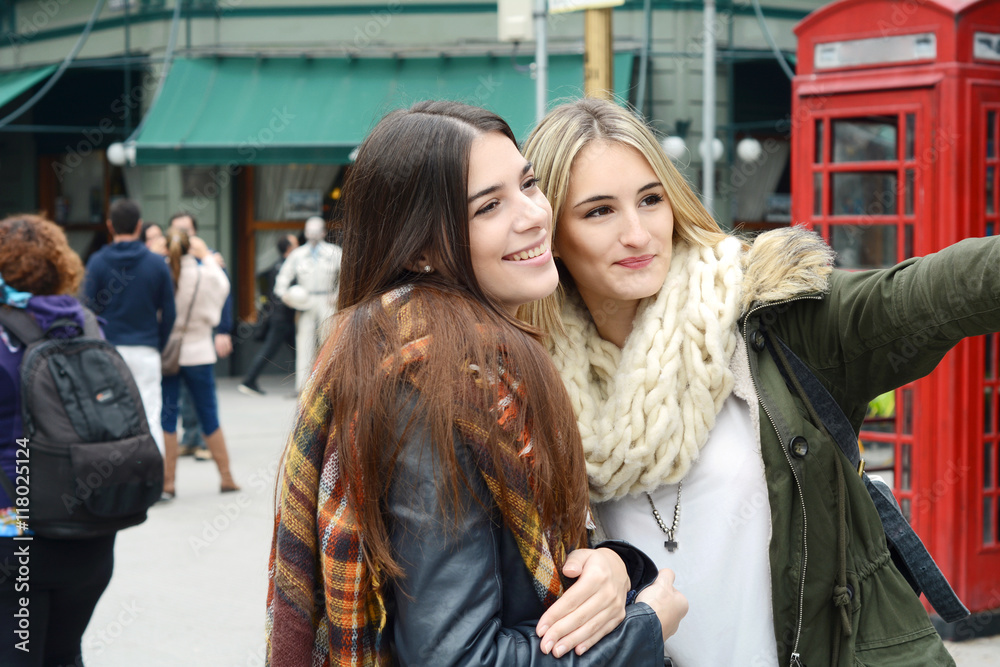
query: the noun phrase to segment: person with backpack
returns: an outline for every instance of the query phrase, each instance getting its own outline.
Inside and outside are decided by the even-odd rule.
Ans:
[[[162,256],[149,250],[142,239],[143,223],[139,207],[131,200],[121,199],[111,204],[107,224],[114,241],[93,254],[87,264],[84,286],[86,305],[105,320],[105,334],[129,366],[141,391],[145,410],[157,445],[163,451],[163,435],[160,427],[161,397],[161,352],[167,341],[175,320],[173,287],[169,270]]]
[[[0,666],[17,667],[44,665],[82,665],[81,638],[98,601],[111,579],[116,530],[145,520],[145,511],[159,495],[162,484],[162,461],[148,427],[139,392],[125,362],[102,336],[96,318],[74,298],[83,276],[83,265],[57,225],[38,216],[22,215],[0,220],[0,639]]]
[[[172,226],[167,233],[168,262],[175,286],[177,316],[171,336],[180,337],[179,369],[176,374],[164,375],[162,382],[163,408],[161,421],[165,443],[165,463],[163,500],[171,500],[176,496],[175,475],[178,452],[177,428],[179,397],[182,380],[190,392],[207,446],[218,468],[221,480],[220,491],[224,493],[241,490],[232,478],[225,439],[219,422],[214,373],[214,365],[217,359],[212,330],[219,322],[222,307],[230,291],[230,284],[222,268],[203,240],[196,236],[190,236],[182,229]]]

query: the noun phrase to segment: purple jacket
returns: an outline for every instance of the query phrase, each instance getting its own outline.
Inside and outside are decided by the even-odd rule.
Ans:
[[[20,381],[19,367],[24,353],[24,347],[4,330],[0,324],[0,466],[13,483],[15,466],[16,440],[24,436],[21,412]],[[43,330],[58,318],[70,318],[77,322],[82,329],[84,322],[84,313],[81,305],[74,297],[66,295],[35,296],[30,299],[26,310],[33,315]],[[0,486],[0,508],[10,507],[13,503]],[[60,330],[55,330],[54,336],[70,335]]]

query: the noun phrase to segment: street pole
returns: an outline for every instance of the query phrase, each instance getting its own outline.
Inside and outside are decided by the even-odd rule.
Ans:
[[[716,71],[715,8],[715,0],[704,0],[704,33],[705,37],[703,59],[703,138],[700,151],[703,163],[703,202],[706,209],[714,216],[713,207],[713,197],[715,185],[715,164],[713,152],[716,124]]]
[[[536,78],[536,125],[545,117],[547,105],[548,81],[547,27],[547,0],[535,0],[534,18],[535,22],[536,47],[535,60],[536,68],[535,72]]]
[[[584,96],[611,100],[613,93],[613,69],[612,8],[586,9],[584,14]]]

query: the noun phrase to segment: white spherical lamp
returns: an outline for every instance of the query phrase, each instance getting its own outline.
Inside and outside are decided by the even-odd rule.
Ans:
[[[666,137],[662,140],[661,144],[666,154],[673,160],[679,160],[687,153],[687,147],[685,141],[681,137],[672,135]]]
[[[709,156],[705,140],[699,143],[699,152],[703,160],[710,160],[716,162],[720,160],[724,153],[724,146],[721,140],[717,138],[713,138],[711,144],[711,152]]]
[[[761,156],[763,152],[761,143],[756,139],[752,137],[746,137],[737,144],[736,153],[741,160],[748,163],[757,161]]]
[[[125,165],[126,161],[126,149],[123,143],[119,142],[116,142],[111,144],[107,147],[106,154],[107,159],[112,165],[119,166]]]

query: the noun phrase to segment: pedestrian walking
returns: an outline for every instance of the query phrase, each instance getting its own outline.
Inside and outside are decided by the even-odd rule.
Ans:
[[[894,562],[867,481],[841,451],[845,423],[847,445],[854,445],[870,399],[927,374],[962,337],[1000,330],[1000,238],[966,240],[929,257],[911,259],[887,270],[850,272],[832,269],[833,253],[818,236],[797,226],[762,234],[749,246],[722,231],[637,115],[608,101],[580,100],[551,110],[528,139],[524,150],[552,204],[556,223],[553,249],[560,264],[563,298],[551,297],[534,309],[532,319],[551,334],[551,350],[577,413],[597,516],[607,536],[628,540],[674,571],[692,606],[680,632],[666,640],[666,653],[683,667],[730,665],[954,665],[921,602]],[[914,335],[927,342],[907,353]],[[943,590],[924,589],[932,604]],[[936,569],[928,558],[918,570]]]
[[[288,305],[299,311],[296,322],[296,391],[300,392],[309,376],[320,343],[326,338],[328,318],[336,311],[338,284],[342,251],[340,247],[325,240],[327,232],[325,220],[313,216],[305,224],[305,244],[294,250],[285,261],[276,279],[274,294]]]
[[[166,448],[163,500],[171,500],[176,496],[175,479],[178,446],[177,437],[178,403],[181,382],[190,390],[193,406],[197,412],[206,444],[218,468],[221,480],[220,491],[224,493],[240,490],[231,473],[225,438],[219,422],[214,367],[217,358],[211,330],[218,324],[222,306],[230,290],[229,280],[204,241],[196,236],[190,237],[181,229],[171,227],[167,233],[169,266],[176,286],[175,296],[178,314],[173,333],[181,336],[179,374],[164,377],[162,383],[164,405],[162,423]]]
[[[161,352],[173,327],[175,316],[173,286],[169,270],[162,256],[149,251],[141,237],[143,225],[139,206],[129,199],[119,199],[111,205],[106,223],[113,241],[92,255],[87,264],[83,290],[86,305],[105,320],[104,336],[114,345],[131,370],[139,389],[152,434],[162,454],[164,450],[163,433],[160,424],[162,402],[161,385]]]
[[[282,344],[294,349],[296,311],[283,303],[274,293],[274,289],[276,278],[284,262],[292,251],[298,247],[298,241],[296,236],[290,234],[277,239],[276,246],[280,258],[260,276],[258,280],[264,300],[260,309],[258,327],[263,328],[263,345],[257,354],[238,388],[240,392],[250,395],[265,395],[263,391],[256,382],[268,361],[272,361],[281,348]]]
[[[268,664],[276,667],[323,664],[662,665],[662,638],[674,632],[687,607],[666,572],[626,607],[624,591],[639,588],[655,574],[641,553],[623,544],[587,550],[588,501],[582,451],[567,395],[534,332],[515,319],[515,308],[554,290],[558,277],[548,248],[551,212],[505,121],[485,110],[449,102],[425,102],[387,115],[362,144],[345,187],[344,268],[338,315],[304,395],[299,420],[286,453],[268,595]],[[572,621],[549,626],[547,611],[571,610]],[[592,569],[605,572],[611,588],[593,584]],[[629,578],[621,567],[619,552],[632,564]],[[579,581],[566,590],[561,574]]]

